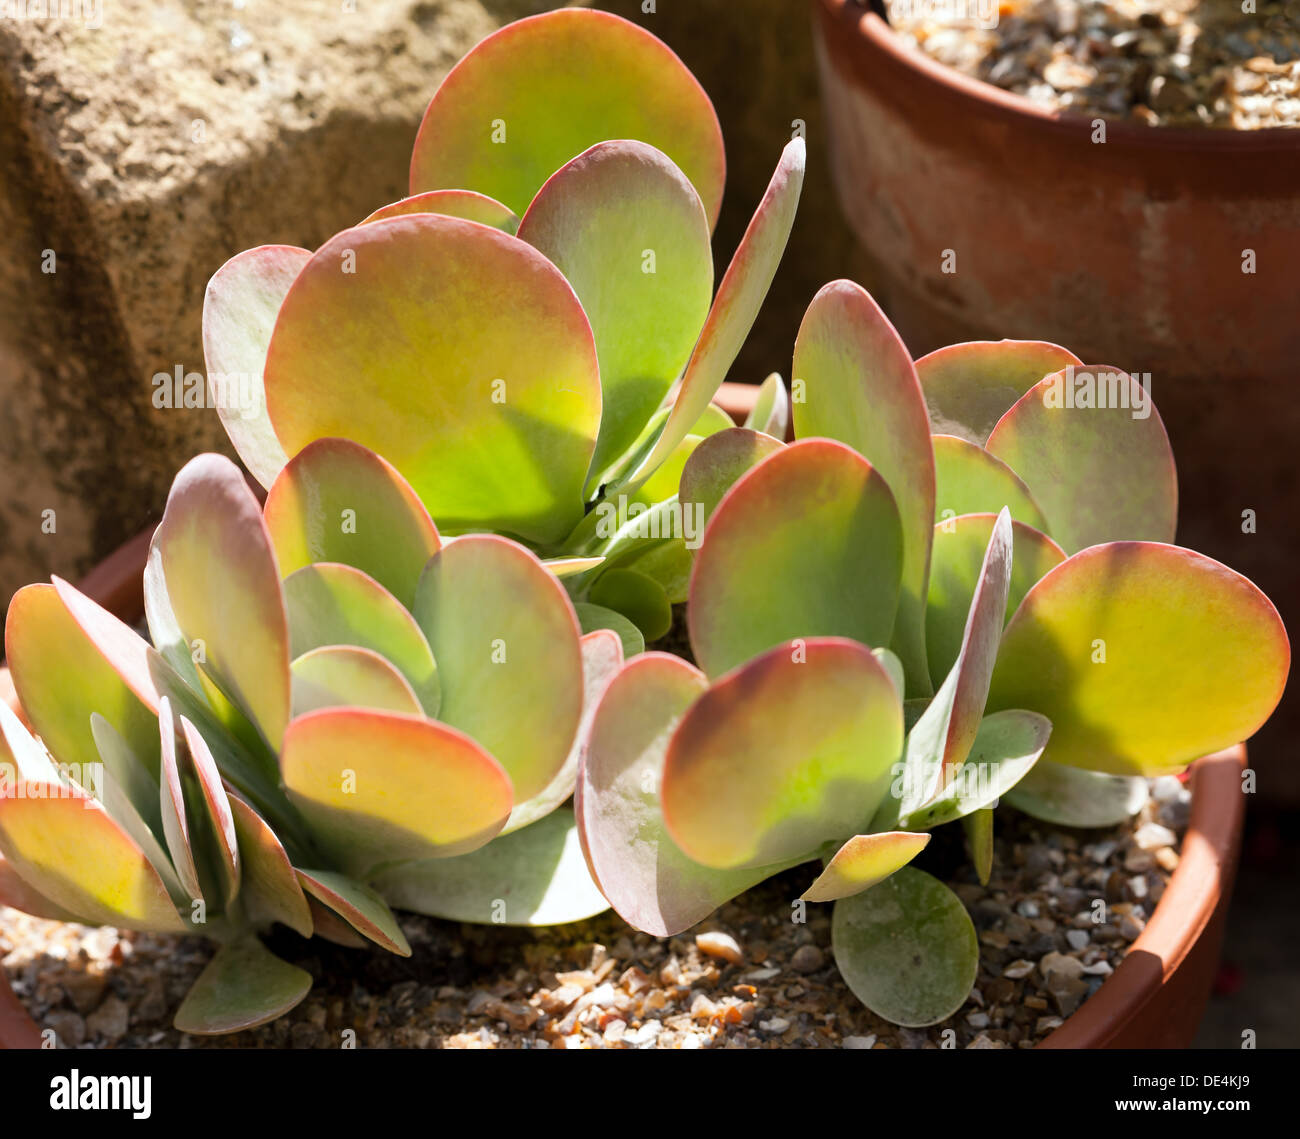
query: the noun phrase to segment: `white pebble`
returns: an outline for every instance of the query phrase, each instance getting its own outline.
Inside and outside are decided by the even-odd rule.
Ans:
[[[851,1036],[843,1038],[842,1043],[842,1047],[847,1049],[864,1050],[868,1050],[873,1048],[877,1040],[877,1036],[873,1034],[866,1036]]]
[[[760,1030],[774,1034],[780,1034],[785,1032],[790,1026],[790,1022],[784,1018],[777,1017],[760,1024]]]
[[[1153,851],[1160,848],[1173,846],[1177,840],[1176,835],[1166,827],[1154,822],[1148,822],[1138,829],[1132,839],[1140,850]]]
[[[1071,948],[1078,950],[1085,948],[1090,943],[1090,934],[1085,930],[1081,930],[1073,929],[1066,932],[1066,939]]]
[[[705,932],[696,936],[695,941],[697,948],[707,955],[725,960],[733,964],[740,964],[744,959],[743,952],[734,938],[724,932]]]

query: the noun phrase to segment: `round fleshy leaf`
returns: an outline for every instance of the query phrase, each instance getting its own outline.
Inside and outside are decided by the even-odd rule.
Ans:
[[[320,847],[348,872],[360,875],[387,861],[458,855],[476,849],[498,834],[510,813],[512,798],[509,778],[492,756],[468,737],[447,725],[419,717],[359,708],[331,708],[309,713],[290,722],[280,762],[288,794],[312,829]]]
[[[576,602],[574,608],[583,634],[588,635],[599,630],[610,630],[617,635],[621,643],[624,658],[629,659],[645,651],[645,640],[637,626],[621,613],[585,602]]]
[[[932,439],[936,477],[935,522],[950,523],[956,517],[967,514],[990,513],[994,515],[1006,506],[1014,519],[1043,532],[1048,524],[1040,508],[1020,477],[1001,460],[966,440],[954,436],[936,435]]]
[[[690,638],[697,663],[714,678],[776,645],[796,637],[847,636],[872,646],[888,644],[894,621],[902,562],[902,546],[897,509],[886,482],[863,458],[847,446],[827,440],[806,440],[787,446],[762,461],[734,484],[714,513],[695,558],[688,615]]]
[[[306,996],[313,983],[311,974],[276,957],[254,936],[248,936],[222,946],[197,979],[176,1013],[174,1023],[179,1031],[197,1035],[218,1035],[245,1030],[274,1020],[291,1010]]]
[[[159,875],[139,847],[99,804],[74,788],[54,785],[20,784],[0,799],[0,853],[31,888],[62,910],[75,914],[83,923],[143,931],[182,932],[186,931]]]
[[[672,609],[667,594],[656,581],[636,571],[616,567],[601,575],[594,584],[589,594],[592,604],[623,614],[633,621],[647,642],[652,642],[666,635],[672,626]]]
[[[793,379],[805,394],[794,406],[794,427],[798,437],[822,436],[846,443],[872,464],[892,491],[898,509],[903,543],[903,558],[897,618],[891,646],[905,665],[909,695],[926,696],[932,692],[925,656],[924,619],[935,503],[935,468],[926,409],[912,359],[895,329],[868,293],[852,281],[840,280],[826,285],[816,294],[802,321],[794,351]]]
[[[936,686],[940,684],[958,658],[968,612],[997,515],[991,513],[965,514],[936,525],[935,530],[926,621],[927,657]],[[1050,538],[1029,526],[1012,521],[1012,568],[1005,620],[1009,619],[1029,589],[1052,568],[1065,560],[1065,553]]]
[[[682,471],[678,496],[684,509],[698,505],[701,515],[697,521],[706,524],[727,492],[747,471],[784,446],[778,439],[760,431],[746,428],[730,428],[703,439],[689,457]]]
[[[564,764],[580,719],[583,687],[579,626],[564,588],[531,553],[512,541],[493,536],[468,536],[447,545],[430,561],[418,588],[414,612],[439,664],[442,687],[441,720],[469,734],[505,768],[514,784],[515,802],[523,802],[544,790]]]
[[[242,867],[240,898],[249,920],[255,924],[280,922],[305,937],[312,936],[313,924],[308,903],[282,844],[271,828],[251,806],[232,793],[229,800]]]
[[[560,557],[543,559],[543,564],[547,570],[559,579],[563,579],[579,576],[601,565],[606,559],[598,557]]]
[[[429,716],[438,715],[441,699],[441,676],[429,645],[414,617],[394,596],[362,571],[340,563],[319,563],[299,569],[284,580],[283,587],[289,622],[291,653],[294,661],[317,648],[333,645],[347,645],[373,651],[404,675]]]
[[[665,829],[658,795],[667,740],[689,705],[708,687],[704,675],[681,659],[659,652],[635,657],[609,685],[596,712],[586,759],[581,767],[574,803],[584,852],[597,885],[619,915],[633,927],[656,936],[670,936],[689,928],[722,904],[785,866],[723,871],[703,867],[680,851]]]
[[[958,436],[982,448],[999,419],[1016,401],[1045,376],[1083,362],[1067,350],[1049,342],[1006,340],[957,343],[932,352],[915,362],[928,409],[933,433]]]
[[[1108,827],[1120,824],[1140,811],[1149,799],[1148,779],[1136,776],[1114,776],[1048,762],[1039,762],[1003,797],[1006,803],[1032,817],[1061,826],[1088,828]]]
[[[371,888],[336,872],[315,869],[305,870],[298,868],[296,873],[303,888],[314,902],[318,902],[325,912],[335,915],[345,923],[347,927],[398,956],[411,956],[411,949],[395,916],[381,897]],[[322,922],[314,916],[313,921],[318,933],[322,931]],[[350,944],[346,937],[332,938],[342,944]]]
[[[661,433],[650,450],[628,479],[627,491],[635,491],[674,452],[717,393],[757,317],[780,262],[795,218],[805,172],[806,152],[803,138],[796,138],[787,144],[765,193],[720,284],[705,323],[683,375],[681,385]]]
[[[592,326],[599,361],[603,414],[588,482],[598,486],[615,460],[632,446],[688,360],[709,310],[714,282],[709,221],[694,186],[666,154],[644,143],[622,139],[598,143],[559,169],[537,193],[519,227],[518,236],[545,254],[572,285]]]
[[[1121,542],[1092,547],[1062,562],[1031,589],[1006,627],[990,693],[989,708],[1030,708],[1052,721],[1052,736],[1044,756],[1050,762],[1122,775],[1156,775],[1180,771],[1193,760],[1248,738],[1264,723],[1281,698],[1290,662],[1290,645],[1275,607],[1252,582],[1212,559],[1178,547],[1145,542]]]
[[[761,384],[753,407],[743,424],[745,428],[764,433],[781,442],[786,438],[791,422],[791,409],[790,398],[780,375],[772,372]]]
[[[96,712],[104,717],[153,771],[157,770],[158,740],[155,713],[158,697],[148,673],[146,642],[116,618],[64,583],[28,585],[15,592],[9,608],[5,633],[6,655],[15,689],[33,731],[59,762],[83,767],[100,762],[89,719]]]
[[[288,459],[268,416],[263,380],[268,346],[281,304],[294,280],[313,255],[307,249],[279,245],[258,247],[238,254],[223,265],[209,281],[204,298],[202,330],[209,393],[234,448],[250,472],[267,488]]]
[[[828,862],[824,870],[802,896],[805,901],[826,902],[849,897],[871,888],[910,862],[929,842],[930,834],[902,831],[856,835],[844,843]]]
[[[283,577],[316,562],[340,562],[366,572],[409,608],[424,564],[441,547],[438,532],[422,502],[401,475],[382,457],[347,439],[327,438],[311,443],[290,460],[270,488],[263,512]]]
[[[1165,429],[1148,392],[1129,374],[1104,366],[1070,368],[1040,380],[1001,418],[988,439],[987,451],[1008,464],[1024,481],[1048,521],[1044,528],[1069,554],[1107,541],[1128,540],[1173,541],[1177,518],[1177,484],[1174,460]]]
[[[586,865],[572,813],[566,809],[554,811],[527,827],[502,836],[475,852],[455,858],[409,863],[378,875],[374,886],[397,908],[455,921],[522,926],[545,926],[584,920],[610,908],[596,886]]]
[[[279,571],[259,505],[235,464],[222,456],[207,453],[190,461],[176,477],[152,545],[158,552],[174,617],[191,645],[198,643],[203,657],[199,667],[233,703],[248,715],[272,750],[278,749],[290,711],[289,638]]]
[[[159,707],[158,725],[161,741],[161,756],[159,785],[161,822],[168,852],[182,887],[193,901],[205,901],[196,854],[196,836],[191,829],[191,819],[187,807],[178,751],[176,744],[176,726],[169,699],[163,698]]]
[[[65,782],[65,778],[43,745],[36,740],[8,702],[0,699],[0,771],[8,780],[55,785]],[[102,720],[97,713],[92,713],[92,737],[96,718]]]
[[[6,906],[43,920],[65,922],[81,922],[81,917],[54,904],[29,885],[6,859],[0,856],[0,906]]]
[[[513,22],[482,41],[448,73],[426,110],[411,158],[410,192],[461,187],[489,194],[520,214],[554,171],[593,145],[608,139],[636,139],[664,150],[691,180],[705,204],[711,224],[718,218],[725,177],[725,159],[720,128],[708,96],[676,55],[658,38],[627,20],[599,11],[561,10]]]
[[[920,1028],[941,1021],[959,1009],[970,993],[978,972],[979,950],[974,925],[956,895],[940,881],[912,867],[904,867],[872,889],[836,903],[832,923],[832,943],[838,969],[851,990],[872,1011],[897,1025]]]
[[[994,855],[993,828],[994,813],[992,808],[984,808],[962,817],[961,821],[965,834],[969,853],[979,881],[981,885],[987,885],[991,876]]]
[[[590,327],[571,286],[542,254],[517,238],[472,222],[431,213],[392,218],[343,231],[321,247],[302,271],[283,302],[267,356],[266,387],[268,406],[278,437],[291,457],[317,438],[346,437],[384,456],[407,480],[441,527],[450,531],[495,528],[541,543],[559,542],[582,516],[582,491],[601,413],[598,369]]]
[[[410,684],[395,667],[374,651],[349,645],[326,645],[303,654],[291,664],[294,717],[326,707],[357,706],[416,715],[424,715],[424,709]]]
[[[415,194],[380,208],[366,217],[360,224],[365,224],[393,217],[427,213],[439,214],[484,224],[513,235],[519,227],[520,219],[512,210],[486,195],[467,190],[447,189]]]
[[[842,638],[819,638],[778,646],[714,684],[687,711],[667,747],[661,796],[667,830],[682,851],[701,864],[720,869],[759,867],[815,853],[820,845],[862,830],[888,790],[891,766],[899,757],[903,740],[902,707],[892,678],[866,647]]]
[[[240,859],[232,813],[215,760],[204,739],[190,721],[181,715],[180,727],[201,794],[200,802],[196,805],[209,839],[206,845],[214,853],[226,903],[232,902],[240,886]]]

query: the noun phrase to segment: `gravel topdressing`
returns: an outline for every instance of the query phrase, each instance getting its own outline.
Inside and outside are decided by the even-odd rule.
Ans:
[[[375,950],[348,950],[278,929],[270,938],[275,951],[312,972],[318,983],[296,1010],[270,1025],[225,1038],[186,1037],[170,1026],[175,1010],[211,953],[207,942],[45,922],[0,906],[0,964],[38,1024],[55,1032],[61,1047],[409,1047],[413,1048],[634,1047],[1008,1048],[1033,1046],[1100,987],[1141,932],[1176,865],[1191,796],[1177,779],[1166,777],[1153,783],[1154,798],[1137,818],[1109,830],[1069,831],[1042,824],[1006,807],[997,812],[994,874],[987,888],[977,884],[963,850],[960,827],[941,828],[917,864],[951,883],[973,916],[981,944],[980,975],[968,1001],[949,1022],[923,1029],[899,1029],[864,1009],[840,978],[830,952],[830,905],[808,905],[806,924],[791,922],[791,903],[816,875],[814,866],[787,872],[740,896],[690,933],[662,941],[634,932],[612,913],[573,926],[536,929],[472,926],[403,914],[402,925],[415,953],[408,960]]]
[[[1256,0],[1254,12],[1244,12],[1237,0],[1001,0],[885,0],[891,23],[906,44],[963,73],[1024,96],[1050,109],[1112,118],[1123,117],[1152,126],[1204,126],[1239,129],[1300,126],[1300,4]]]

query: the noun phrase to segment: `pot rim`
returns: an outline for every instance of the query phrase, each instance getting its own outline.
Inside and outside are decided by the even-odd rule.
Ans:
[[[1153,915],[1117,969],[1087,1001],[1037,1046],[1046,1048],[1103,1048],[1179,968],[1205,931],[1230,885],[1245,806],[1238,775],[1247,762],[1244,742],[1196,761],[1192,768],[1192,809],[1178,864]],[[78,584],[82,592],[123,619],[132,619],[143,612],[142,578],[153,530],[152,525],[97,564]],[[40,1029],[13,992],[4,971],[0,969],[0,1049],[41,1047]],[[752,408],[759,389],[753,385],[725,384],[716,401],[739,422]],[[0,665],[0,697],[17,706],[7,669]]]
[[[1188,126],[1149,127],[1120,118],[1049,110],[1023,96],[967,76],[905,45],[882,16],[858,6],[857,0],[811,0],[844,33],[856,36],[861,52],[913,73],[918,81],[954,101],[971,101],[979,104],[994,117],[1006,120],[1013,129],[1044,131],[1085,141],[1091,136],[1094,118],[1105,119],[1107,145],[1140,150],[1173,150],[1229,155],[1245,152],[1300,151],[1300,128],[1272,127],[1250,130]]]

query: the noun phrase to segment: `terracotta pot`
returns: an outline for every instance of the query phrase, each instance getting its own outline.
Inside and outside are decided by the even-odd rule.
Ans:
[[[1078,114],[1054,114],[1024,98],[958,73],[903,45],[884,20],[859,0],[810,0],[829,140],[830,166],[842,209],[861,244],[863,282],[876,293],[915,356],[962,340],[1014,338],[1054,340],[1091,362],[1149,374],[1154,400],[1167,427],[1180,468],[1180,543],[1233,565],[1278,600],[1288,625],[1300,619],[1293,568],[1300,553],[1300,536],[1290,524],[1296,488],[1293,443],[1300,435],[1300,404],[1292,394],[1300,331],[1295,315],[1294,266],[1300,262],[1300,131],[1151,128],[1120,120],[1105,122],[1105,142],[1095,142],[1098,120]],[[1256,744],[1254,761],[1266,767],[1277,756],[1269,786],[1300,803],[1300,777],[1284,759],[1300,722],[1300,700],[1285,701]],[[1260,528],[1243,533],[1243,510],[1254,510]],[[1242,272],[1245,249],[1255,251],[1255,273]],[[944,251],[955,253],[955,272],[944,273]]]
[[[1196,762],[1192,770],[1193,807],[1179,865],[1157,909],[1125,960],[1099,991],[1041,1045],[1045,1047],[1185,1047],[1191,1042],[1202,1015],[1219,955],[1229,893],[1234,874],[1244,811],[1244,797],[1240,792],[1239,773],[1245,762],[1244,744]],[[142,579],[151,532],[146,531],[116,551],[81,581],[80,588],[123,620],[133,623],[143,615]],[[6,977],[0,970],[0,1048],[39,1047],[39,1031],[11,990]],[[736,419],[744,418],[758,389],[729,384],[717,401]],[[7,671],[0,668],[0,695],[17,706]]]

